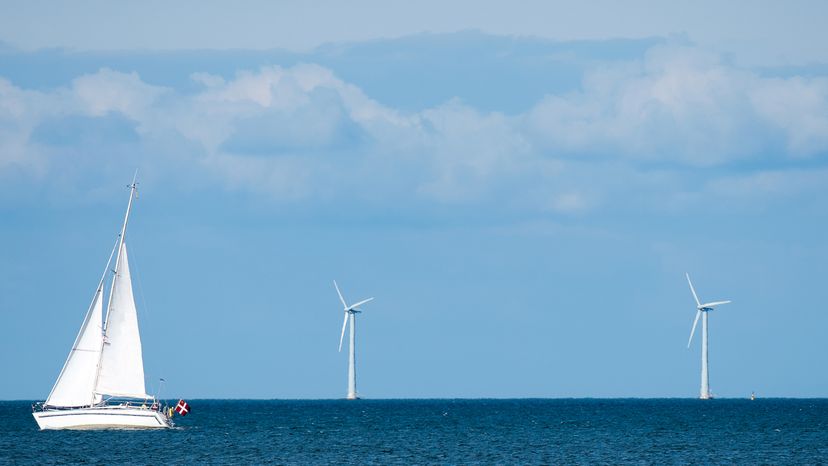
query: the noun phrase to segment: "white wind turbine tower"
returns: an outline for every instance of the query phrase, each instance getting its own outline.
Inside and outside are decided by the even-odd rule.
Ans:
[[[730,300],[711,302],[702,304],[697,295],[689,276],[689,273],[686,273],[687,280],[697,305],[697,311],[687,346],[689,349],[700,316],[703,316],[702,321],[702,361],[701,378],[700,399],[710,399],[711,395],[709,387],[708,358],[708,312],[713,310],[714,306],[730,303]]]
[[[344,308],[344,318],[339,347],[340,353],[346,328],[350,319],[350,336],[349,359],[348,382],[348,388],[347,399],[352,400],[357,399],[356,387],[355,364],[355,315],[362,311],[357,307],[374,299],[373,297],[361,301],[349,306],[341,293],[335,280],[333,281],[340,300]]]

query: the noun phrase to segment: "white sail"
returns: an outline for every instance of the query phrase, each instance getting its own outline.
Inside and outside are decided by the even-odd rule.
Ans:
[[[69,407],[88,406],[93,403],[93,394],[102,342],[102,293],[103,287],[101,283],[96,292],[76,340],[61,372],[49,396],[46,401],[46,405],[60,407]]]
[[[141,342],[128,262],[126,244],[122,243],[118,265],[113,282],[108,313],[98,379],[95,392],[112,396],[134,398],[151,398],[146,392],[145,385]]]

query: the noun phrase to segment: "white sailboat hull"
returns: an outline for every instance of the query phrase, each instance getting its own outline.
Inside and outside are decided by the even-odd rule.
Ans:
[[[169,428],[173,425],[164,413],[146,408],[113,406],[109,407],[99,407],[53,410],[35,411],[33,415],[38,425],[41,430],[52,429],[93,429],[116,428],[131,428],[154,429]]]

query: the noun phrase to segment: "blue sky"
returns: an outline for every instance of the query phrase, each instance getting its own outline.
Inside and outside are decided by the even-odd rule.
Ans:
[[[359,317],[358,390],[366,397],[466,397],[697,396],[699,378],[699,342],[685,349],[695,309],[683,275],[689,271],[703,300],[733,299],[711,315],[711,389],[720,396],[826,396],[825,326],[828,184],[828,64],[820,3],[794,2],[784,9],[737,2],[723,8],[705,3],[674,10],[646,2],[578,6],[562,2],[484,7],[356,3],[346,10],[338,4],[247,3],[248,9],[209,3],[203,8],[98,4],[49,5],[10,2],[0,23],[0,134],[0,365],[0,398],[45,398],[61,367],[118,230],[132,173],[139,168],[141,185],[128,238],[143,336],[148,386],[164,376],[170,397],[335,398],[345,396],[346,354],[336,352],[342,313],[331,280],[337,279],[348,299],[376,296]]]

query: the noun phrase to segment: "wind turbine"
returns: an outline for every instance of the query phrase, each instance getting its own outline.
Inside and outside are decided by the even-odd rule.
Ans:
[[[702,361],[701,378],[700,399],[710,399],[711,395],[709,387],[708,358],[708,312],[713,310],[714,307],[722,304],[726,304],[732,302],[730,300],[718,301],[701,304],[689,276],[689,273],[686,273],[687,280],[697,305],[697,311],[691,332],[687,347],[689,348],[699,320],[699,316],[703,316],[702,321]]]
[[[349,306],[346,302],[335,280],[333,281],[340,300],[344,308],[344,318],[339,346],[339,351],[341,352],[345,331],[350,319],[350,336],[349,359],[348,382],[348,388],[347,399],[351,400],[358,399],[356,391],[355,360],[355,318],[356,314],[362,312],[358,307],[374,299],[373,297],[361,301]]]

